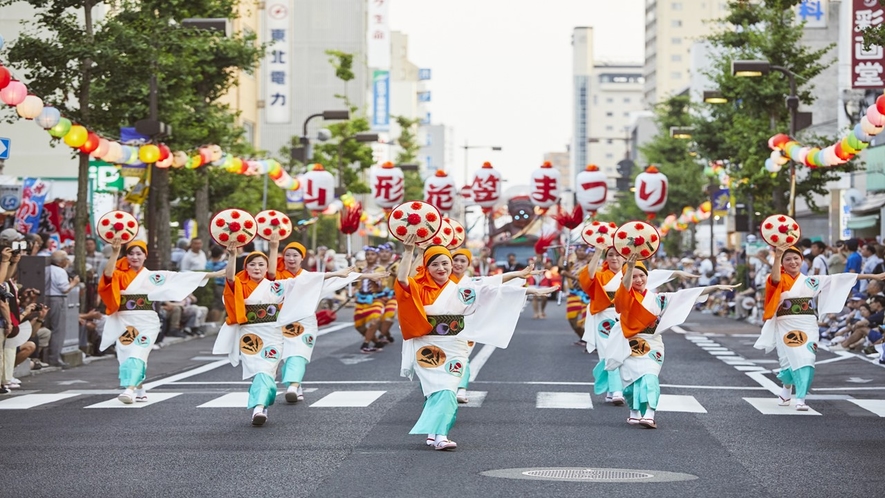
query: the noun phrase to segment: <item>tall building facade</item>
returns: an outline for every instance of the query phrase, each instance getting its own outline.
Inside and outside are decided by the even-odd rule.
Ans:
[[[423,135],[423,145],[419,154],[419,160],[422,166],[422,171],[428,176],[433,174],[438,170],[442,170],[450,172],[454,155],[454,147],[452,128],[441,124],[431,124],[422,127]]]
[[[263,63],[262,78],[261,125],[259,129],[259,142],[262,148],[275,154],[283,147],[288,145],[292,137],[301,135],[304,121],[311,115],[327,110],[344,110],[347,106],[336,94],[347,96],[351,104],[361,110],[366,106],[370,77],[365,63],[367,40],[367,2],[363,0],[272,0],[263,3],[264,41],[273,42]],[[326,50],[336,50],[353,55],[353,79],[345,82],[338,78]],[[328,124],[317,118],[309,122],[308,136],[315,137],[317,130]]]
[[[570,152],[548,152],[544,154],[544,161],[547,162],[549,161],[553,167],[555,169],[561,174],[561,190],[572,190],[574,183],[570,174]]]
[[[633,114],[644,109],[642,64],[604,64],[594,65],[589,91],[590,98],[587,141],[588,151],[588,164],[596,164],[609,178],[609,188],[613,189],[618,175],[617,162],[631,157],[630,144],[630,125]]]
[[[710,33],[715,25],[710,21],[723,17],[727,11],[727,2],[720,0],[646,0],[645,57],[644,75],[645,79],[644,90],[645,104],[650,106],[682,90],[689,85],[690,49],[694,41]]]
[[[260,84],[261,66],[250,72],[238,71],[236,84],[230,88],[228,92],[219,99],[220,103],[229,105],[231,109],[238,113],[237,124],[243,128],[245,141],[257,149],[261,149],[260,136]],[[258,33],[262,11],[259,8],[260,2],[253,0],[240,3],[237,7],[237,17],[231,20],[231,32],[249,34]]]
[[[573,112],[572,135],[570,179],[575,178],[576,174],[588,164],[588,146],[589,128],[590,84],[593,68],[593,29],[589,27],[575,27],[572,35],[573,59]]]

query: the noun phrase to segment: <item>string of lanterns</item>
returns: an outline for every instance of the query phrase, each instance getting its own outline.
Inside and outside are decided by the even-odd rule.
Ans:
[[[217,145],[200,146],[196,152],[189,154],[184,151],[172,151],[164,144],[146,144],[139,146],[124,145],[117,141],[104,138],[83,126],[63,117],[58,109],[44,104],[41,98],[28,92],[26,85],[18,80],[12,79],[12,73],[0,63],[0,101],[13,108],[21,118],[32,121],[45,130],[55,139],[61,139],[67,146],[106,162],[119,165],[154,164],[159,168],[180,168],[193,169],[210,165],[224,168],[229,172],[244,175],[268,175],[278,187],[287,190],[299,190],[300,182],[288,174],[279,162],[273,159],[259,160],[246,160],[224,151]]]

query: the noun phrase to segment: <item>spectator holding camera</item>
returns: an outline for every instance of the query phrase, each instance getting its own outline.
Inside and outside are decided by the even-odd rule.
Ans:
[[[52,332],[49,347],[48,361],[51,366],[67,367],[66,363],[62,361],[60,355],[66,333],[64,313],[67,308],[67,297],[70,291],[79,285],[79,276],[75,276],[70,281],[65,269],[70,265],[70,261],[64,251],[54,251],[50,257],[50,265],[47,269],[46,278],[46,293],[49,310],[47,325]]]

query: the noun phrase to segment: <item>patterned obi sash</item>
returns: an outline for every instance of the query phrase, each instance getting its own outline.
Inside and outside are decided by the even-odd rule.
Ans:
[[[277,315],[280,309],[280,305],[276,303],[262,303],[260,304],[246,304],[245,307],[247,321],[246,324],[272,323],[277,320]]]
[[[658,325],[660,320],[658,317],[653,324],[645,328],[639,332],[637,333],[640,334],[648,334],[652,335],[655,333],[657,325]]]
[[[131,294],[127,295],[121,295],[120,298],[119,309],[122,311],[153,311],[153,307],[152,303],[148,298],[147,294]]]
[[[428,315],[426,320],[431,324],[432,329],[429,335],[439,335],[452,336],[457,335],[464,330],[464,315]]]
[[[790,298],[785,300],[778,309],[775,316],[804,315],[816,315],[816,311],[814,307],[814,303],[812,298]]]
[[[606,294],[611,303],[607,308],[607,309],[612,308],[614,308],[614,300],[616,292],[614,291],[608,292],[610,291],[605,291]]]

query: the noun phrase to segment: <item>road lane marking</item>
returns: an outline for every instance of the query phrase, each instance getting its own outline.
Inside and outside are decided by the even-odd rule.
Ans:
[[[319,329],[317,337],[355,325],[354,322],[344,322],[340,323]]]
[[[230,363],[228,359],[224,359],[203,365],[199,367],[148,383],[143,385],[144,389],[148,390],[194,376],[213,370],[225,365],[229,365]]]
[[[366,407],[372,404],[376,400],[382,396],[387,391],[335,391],[315,402],[309,407]]]
[[[469,381],[472,382],[476,379],[481,369],[492,354],[497,348],[494,346],[486,344],[473,358],[469,360],[470,370],[470,377]]]
[[[657,411],[670,412],[703,413],[708,413],[706,409],[702,406],[694,396],[686,395],[671,395],[661,394],[658,405]]]
[[[849,399],[849,401],[881,417],[885,417],[885,400],[857,399]]]
[[[557,409],[593,409],[592,398],[589,393],[548,392],[538,392],[536,399],[536,408]]]
[[[464,407],[477,408],[481,407],[483,403],[487,396],[488,392],[486,391],[479,391],[467,390],[467,396],[470,403],[464,404],[459,404],[459,407],[464,408]]]
[[[779,398],[742,398],[748,403],[761,413],[767,415],[797,415],[801,416],[812,415],[821,415],[820,413],[812,409],[803,412],[795,410],[795,399],[791,406],[778,406]]]
[[[153,405],[178,396],[184,393],[160,393],[152,392],[148,394],[148,401],[139,403],[125,404],[120,401],[116,398],[95,404],[84,407],[86,408],[117,408],[138,409]]]
[[[13,397],[0,402],[0,410],[18,410],[27,409],[73,397],[78,395],[78,393],[69,393],[43,394],[30,394]]]

